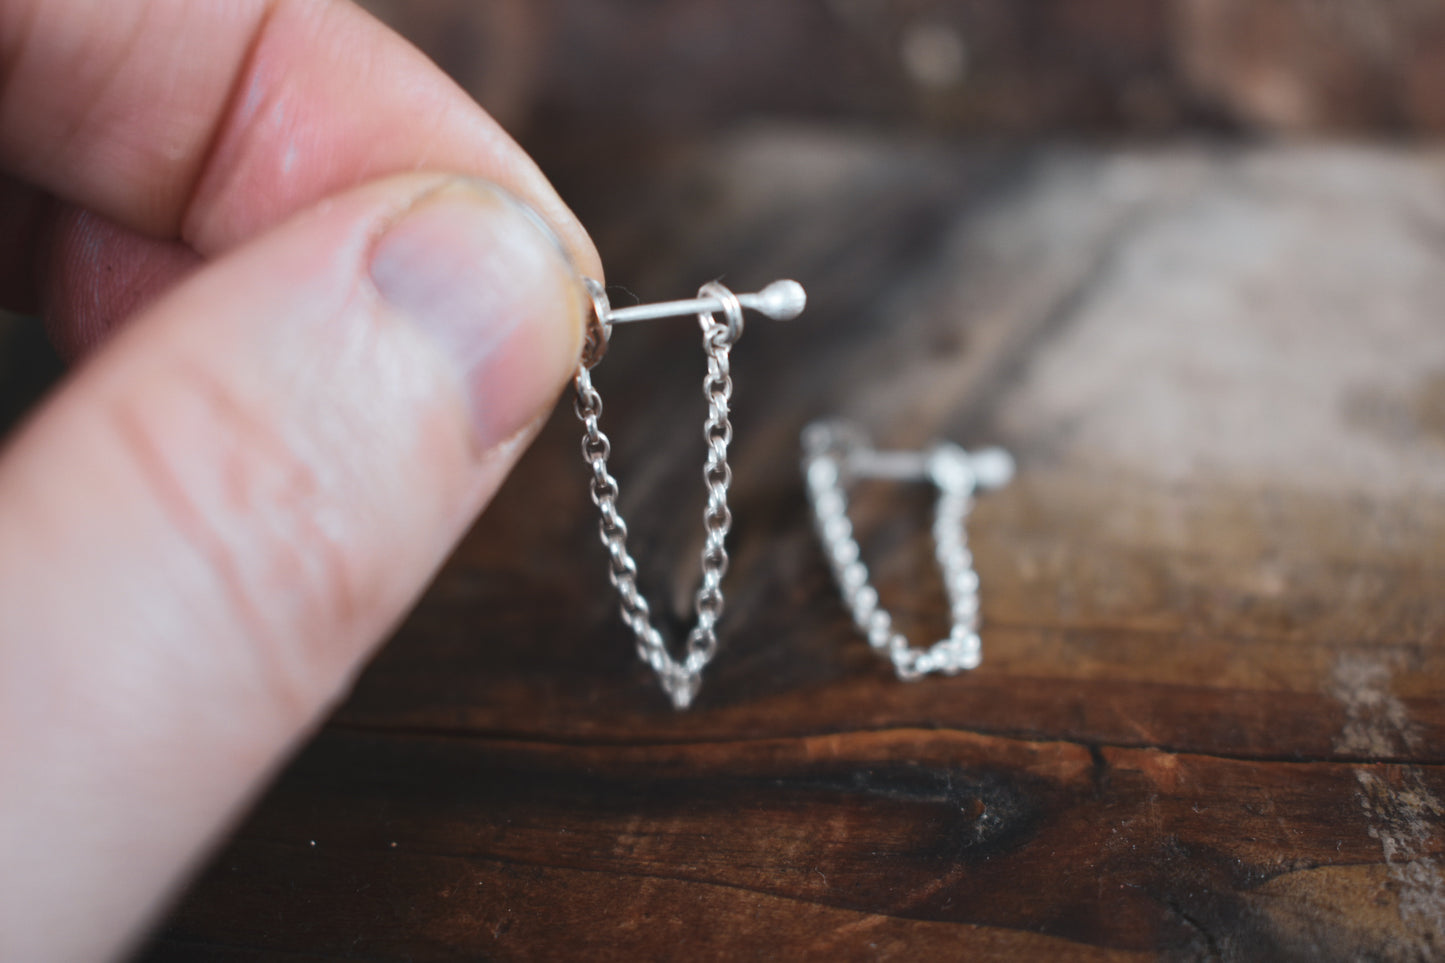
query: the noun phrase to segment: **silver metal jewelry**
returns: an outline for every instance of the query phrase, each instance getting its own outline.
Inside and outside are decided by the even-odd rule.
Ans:
[[[874,650],[890,659],[899,678],[911,682],[935,672],[951,675],[978,667],[982,658],[979,628],[979,580],[966,539],[965,522],[972,509],[975,491],[999,488],[1013,478],[1014,459],[1003,449],[991,448],[971,452],[947,442],[922,452],[877,451],[858,427],[842,421],[820,421],[807,426],[802,435],[804,478],[816,528],[834,577],[854,621]],[[906,637],[894,630],[892,616],[880,605],[878,593],[872,585],[849,519],[845,486],[856,478],[932,482],[939,490],[933,526],[935,550],[949,604],[952,624],[949,636],[925,649],[912,647]]]
[[[729,359],[731,347],[743,333],[743,309],[751,309],[775,320],[788,320],[801,313],[807,301],[803,287],[794,281],[777,281],[755,294],[737,295],[716,281],[702,286],[696,299],[612,309],[603,286],[589,279],[586,284],[592,301],[583,356],[575,378],[576,395],[575,410],[585,429],[582,441],[582,455],[592,472],[590,493],[601,514],[599,535],[609,557],[609,578],[619,593],[621,617],[637,638],[637,655],[658,674],[662,687],[678,710],[689,706],[700,689],[702,669],[713,659],[718,647],[716,627],[724,607],[722,583],[729,561],[725,543],[732,521],[727,499],[732,476],[727,457],[733,431],[728,412],[733,389]],[[701,553],[702,580],[695,596],[696,622],[687,639],[683,658],[674,658],[665,639],[651,623],[650,605],[637,586],[638,568],[627,547],[627,527],[617,508],[618,482],[608,471],[609,439],[598,427],[603,405],[590,374],[605,354],[614,325],[691,314],[698,318],[708,365],[702,388],[709,407],[703,430],[708,449],[703,475],[708,495],[703,517],[706,537]]]

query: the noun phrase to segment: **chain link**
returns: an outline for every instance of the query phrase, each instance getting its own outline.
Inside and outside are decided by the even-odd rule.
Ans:
[[[627,547],[627,526],[618,509],[618,482],[608,471],[611,443],[598,424],[604,407],[587,363],[580,366],[575,379],[576,399],[573,407],[584,428],[581,446],[583,459],[592,471],[590,494],[600,513],[599,537],[609,556],[609,578],[618,593],[621,618],[636,636],[638,657],[653,670],[676,708],[688,708],[699,690],[703,670],[718,651],[717,624],[724,610],[722,583],[730,562],[725,544],[733,519],[727,501],[732,475],[727,455],[733,434],[729,408],[733,389],[730,367],[730,349],[742,331],[742,307],[731,291],[715,283],[704,286],[698,295],[716,297],[723,305],[721,323],[711,314],[699,314],[708,366],[702,389],[709,408],[703,432],[708,454],[703,473],[707,496],[703,517],[705,538],[701,553],[701,581],[695,597],[696,624],[689,634],[682,659],[674,659],[664,638],[651,622],[651,607],[637,585],[638,567]],[[606,323],[596,322],[605,330],[600,342],[605,345]]]
[[[815,524],[835,580],[857,627],[875,650],[890,660],[900,680],[913,681],[935,672],[950,675],[977,667],[981,661],[979,580],[967,542],[965,524],[974,504],[973,494],[978,485],[968,453],[954,445],[941,445],[919,460],[921,475],[939,488],[932,531],[936,559],[941,572],[950,609],[950,635],[926,649],[912,647],[906,637],[894,629],[892,615],[880,605],[878,593],[872,585],[849,516],[844,484],[853,462],[877,456],[854,427],[834,421],[811,425],[804,434],[804,475]]]

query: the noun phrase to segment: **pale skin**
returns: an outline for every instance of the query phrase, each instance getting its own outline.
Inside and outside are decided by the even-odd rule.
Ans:
[[[579,275],[602,276],[591,240],[529,159],[477,105],[404,41],[341,0],[0,0],[0,304],[42,314],[58,345],[83,361],[0,451],[0,960],[72,961],[123,957],[268,777],[336,701],[500,484],[574,368],[580,340]]]

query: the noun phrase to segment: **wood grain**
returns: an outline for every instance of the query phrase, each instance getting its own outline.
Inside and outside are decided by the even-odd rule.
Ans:
[[[1445,169],[1433,155],[1358,149],[1039,150],[1021,155],[809,129],[757,129],[704,142],[663,144],[551,167],[597,235],[613,279],[648,299],[684,295],[711,276],[744,286],[786,273],[809,285],[811,310],[791,326],[752,323],[737,351],[736,527],[722,650],[693,712],[675,714],[635,657],[606,582],[570,411],[561,408],[506,489],[328,726],[285,772],[142,954],[145,961],[588,959],[1429,959],[1444,953],[1445,645],[1445,327]],[[900,685],[852,631],[808,532],[796,468],[798,428],[818,413],[848,414],[899,446],[939,436],[1009,445],[1023,468],[1015,485],[981,500],[971,525],[986,616],[983,667],[955,679]],[[620,333],[598,378],[643,578],[673,636],[687,618],[701,502],[701,358],[693,326],[656,324]],[[945,625],[942,590],[929,564],[926,493],[875,485],[859,492],[855,517],[887,603],[919,639]]]

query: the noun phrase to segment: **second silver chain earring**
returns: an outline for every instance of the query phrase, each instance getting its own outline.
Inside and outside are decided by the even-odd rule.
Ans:
[[[688,708],[698,692],[704,667],[713,659],[718,647],[717,625],[724,608],[722,581],[729,563],[725,541],[732,523],[728,494],[732,476],[727,454],[733,433],[730,417],[732,390],[730,350],[743,331],[745,308],[776,320],[791,319],[801,313],[807,300],[803,288],[794,281],[777,281],[756,294],[736,295],[717,281],[703,286],[696,299],[613,309],[601,284],[587,280],[591,302],[584,353],[575,378],[576,395],[575,410],[584,427],[582,454],[591,471],[590,495],[600,511],[599,535],[609,557],[609,578],[619,594],[621,617],[636,637],[638,655],[656,674],[676,709]],[[610,441],[598,426],[604,405],[590,374],[605,354],[615,325],[645,320],[695,314],[700,325],[708,369],[702,384],[708,410],[703,429],[708,452],[703,474],[708,496],[703,516],[705,539],[701,554],[701,581],[694,600],[696,619],[680,658],[673,654],[668,643],[652,623],[651,607],[637,585],[638,567],[627,546],[628,529],[618,509],[619,485],[609,470]]]
[[[1012,478],[1015,463],[1008,453],[997,447],[970,452],[947,442],[921,452],[876,450],[857,426],[842,421],[822,421],[808,426],[802,435],[804,481],[816,528],[835,580],[857,627],[875,650],[890,660],[900,680],[913,681],[932,673],[953,674],[978,667],[982,656],[979,629],[979,580],[964,528],[977,490],[999,488]],[[891,614],[882,605],[864,562],[849,514],[845,484],[860,479],[931,482],[938,490],[932,531],[936,557],[948,599],[951,622],[949,635],[927,648],[915,647],[895,628]]]

